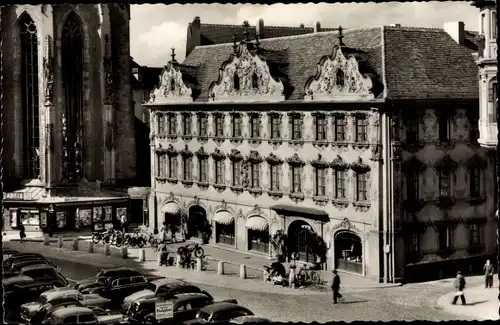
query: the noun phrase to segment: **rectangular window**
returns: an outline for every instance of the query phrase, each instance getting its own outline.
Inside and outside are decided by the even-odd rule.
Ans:
[[[472,198],[476,198],[481,196],[480,185],[480,169],[477,167],[472,167],[470,170],[470,197]]]
[[[480,232],[480,228],[479,224],[470,224],[469,227],[469,246],[473,246],[478,245],[481,243]]]
[[[252,116],[250,120],[251,136],[251,138],[260,138],[260,120],[258,116]]]
[[[147,109],[142,112],[142,119],[145,124],[149,126],[150,124],[150,116],[149,109],[148,111]]]
[[[419,233],[414,231],[415,232],[412,232],[410,236],[410,240],[409,251],[413,253],[420,252],[420,235]]]
[[[345,117],[335,117],[335,141],[344,141],[345,139]]]
[[[169,174],[168,177],[174,179],[178,178],[177,177],[177,157],[173,156],[169,156],[168,158],[168,162],[169,170],[168,169]]]
[[[327,136],[327,120],[325,116],[321,114],[319,114],[316,118],[316,140],[320,141],[325,140],[326,140]]]
[[[232,124],[233,124],[232,136],[235,137],[241,137],[242,135],[241,129],[242,125],[242,120],[240,114],[234,114],[232,118],[233,122]]]
[[[208,182],[208,158],[200,158],[199,161],[199,181],[204,183]]]
[[[160,114],[159,116],[158,114],[158,134],[164,134],[165,132],[165,116]]]
[[[234,161],[232,164],[232,166],[233,186],[241,186],[241,168],[242,162],[240,161]]]
[[[480,34],[482,34],[482,36],[485,32],[485,14],[483,14],[485,13],[481,14],[481,19],[480,30]]]
[[[270,189],[273,191],[279,191],[280,189],[280,166],[278,165],[270,165]]]
[[[159,155],[157,155],[157,176],[160,177],[165,177],[166,175],[166,156],[163,154]]]
[[[260,188],[260,163],[252,163],[251,166],[251,187],[254,188]]]
[[[408,119],[408,121],[406,133],[406,139],[408,143],[414,143],[419,141],[419,129],[418,131],[419,125],[419,120],[417,117],[413,117]]]
[[[489,85],[488,89],[489,97],[489,101],[492,105],[491,109],[488,109],[488,121],[491,123],[495,123],[497,122],[497,118],[495,106],[497,95],[497,82],[491,82]]]
[[[142,102],[145,103],[149,101],[149,95],[150,95],[148,91],[144,91],[143,93],[143,97]]]
[[[410,201],[414,202],[419,200],[419,173],[416,171],[411,171],[413,172],[409,172],[406,176],[406,185],[407,195],[406,197],[408,201]]]
[[[450,172],[446,170],[443,170],[439,172],[439,192],[441,197],[449,197],[450,195]]]
[[[444,116],[440,116],[438,120],[439,126],[439,141],[444,142],[445,142],[450,140],[450,122],[448,117]]]
[[[272,116],[270,117],[271,121],[271,139],[280,139],[281,135],[280,134],[280,121],[278,116]]]
[[[301,167],[299,166],[291,166],[292,172],[292,193],[300,193],[301,191]]]
[[[315,168],[316,186],[316,196],[322,196],[326,194],[326,169],[324,168]]]
[[[168,134],[171,135],[176,135],[177,132],[176,117],[174,114],[170,114],[168,117]]]
[[[492,11],[491,18],[492,23],[491,28],[491,39],[496,39],[497,31],[497,26],[496,11]]]
[[[335,198],[341,199],[346,197],[346,171],[344,170],[336,170],[335,173],[335,181],[336,185],[335,190]]]
[[[223,137],[224,135],[224,117],[221,115],[217,115],[215,118],[215,136],[218,137]]]
[[[365,142],[367,139],[367,134],[366,119],[362,117],[357,117],[356,120],[356,142]]]
[[[453,247],[453,241],[452,234],[453,230],[452,228],[448,226],[444,226],[439,229],[439,249],[441,250],[448,249]]]
[[[199,115],[198,120],[199,136],[202,137],[206,137],[207,135],[207,131],[208,119],[206,115]]]
[[[367,199],[367,174],[362,172],[358,173],[356,173],[357,193],[357,201],[366,201]]]
[[[293,116],[291,117],[292,121],[292,140],[301,140],[302,136],[302,127],[301,118],[298,116]]]
[[[191,115],[187,114],[184,114],[183,117],[183,135],[186,136],[190,136],[191,134]]]
[[[224,165],[222,160],[216,160],[215,163],[215,176],[216,184],[222,185],[225,183],[224,180]]]
[[[191,163],[192,161],[190,157],[186,157],[184,158],[183,159],[183,180],[191,180],[192,178],[192,174]]]

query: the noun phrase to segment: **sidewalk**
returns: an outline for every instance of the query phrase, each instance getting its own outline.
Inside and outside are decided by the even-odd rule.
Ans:
[[[456,315],[463,316],[473,317],[479,320],[499,320],[499,310],[498,289],[494,287],[486,290],[483,285],[480,287],[474,287],[469,289],[465,288],[464,292],[466,300],[466,305],[462,305],[460,299],[459,299],[456,305],[451,305],[454,295],[454,291],[440,297],[438,300],[438,305],[448,312]]]

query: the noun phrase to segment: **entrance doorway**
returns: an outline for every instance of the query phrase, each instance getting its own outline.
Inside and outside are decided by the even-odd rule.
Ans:
[[[197,205],[195,205],[189,208],[186,224],[186,237],[187,239],[195,237],[204,241],[204,242],[209,240],[211,232],[211,227],[206,216],[206,212],[205,209]]]
[[[314,232],[312,227],[306,222],[302,220],[296,220],[289,225],[288,232],[288,240],[289,238],[288,248],[289,254],[298,253],[298,260],[310,263],[315,263],[316,261],[315,257],[311,249],[311,240],[313,237]]]
[[[131,207],[129,224],[142,224],[143,222],[143,208],[144,204],[143,199],[131,199]]]
[[[344,270],[356,273],[362,274],[362,265],[363,261],[362,250],[362,242],[360,237],[352,231],[341,230],[336,233],[334,237],[335,257],[335,267],[338,269]]]

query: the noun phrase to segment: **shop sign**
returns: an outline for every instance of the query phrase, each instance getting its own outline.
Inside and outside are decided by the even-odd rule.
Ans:
[[[6,197],[4,198],[8,199],[19,200],[24,200],[24,193],[22,192],[9,192],[11,193],[6,193]]]
[[[173,318],[173,301],[172,301],[166,300],[168,301],[160,302],[156,302],[155,305],[155,319],[158,320],[170,318]]]

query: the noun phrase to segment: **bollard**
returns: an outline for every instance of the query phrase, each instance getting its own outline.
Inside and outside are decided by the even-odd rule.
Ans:
[[[63,239],[60,235],[58,238],[58,248],[63,248]]]
[[[139,249],[138,254],[139,263],[140,262],[144,262],[145,260],[145,249]]]
[[[44,234],[44,245],[47,246],[48,246],[50,241],[49,236],[48,234]]]
[[[240,266],[240,278],[245,279],[247,278],[247,272],[246,265],[242,264]]]
[[[157,265],[160,266],[161,266],[162,262],[161,264],[161,253],[160,251],[157,255]]]
[[[109,244],[105,244],[104,247],[104,255],[109,255],[111,254],[110,250],[110,246]]]
[[[74,251],[78,251],[79,242],[78,238],[74,238],[76,239],[73,239],[72,248]]]
[[[89,243],[88,250],[89,253],[94,253],[94,242],[90,241]]]
[[[219,275],[223,275],[224,273],[224,262],[222,261],[218,261],[217,268],[217,274]]]
[[[178,253],[176,256],[176,267],[179,268],[180,268],[181,264],[180,266],[181,257]]]
[[[268,272],[266,270],[263,270],[263,278],[264,282],[266,282],[267,284]]]
[[[123,259],[127,259],[128,257],[128,248],[126,246],[122,246],[124,247],[121,247],[121,256]]]
[[[200,258],[196,258],[196,270],[197,272],[201,272],[202,270],[202,259]]]

